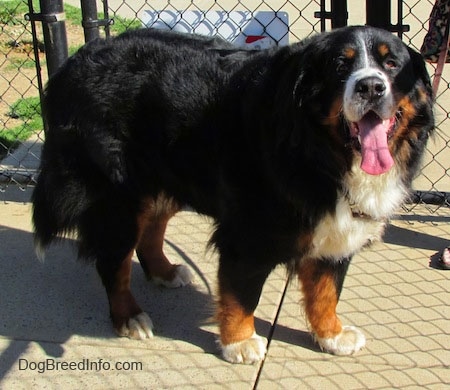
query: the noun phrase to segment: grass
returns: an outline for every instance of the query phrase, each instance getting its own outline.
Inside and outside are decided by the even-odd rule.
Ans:
[[[29,98],[19,99],[12,105],[10,110],[7,115],[11,118],[18,119],[21,123],[13,128],[9,129],[0,129],[0,142],[5,149],[9,149],[17,147],[20,142],[24,141],[30,137],[35,131],[43,128],[43,124],[41,114],[40,97],[31,97]]]
[[[114,23],[111,27],[111,32],[114,34],[119,34],[127,30],[142,27],[142,23],[138,20],[134,19],[132,20],[125,18],[119,17],[121,16],[116,15],[114,18]]]
[[[9,64],[6,68],[6,70],[13,70],[18,69],[16,70],[25,69],[30,69],[35,67],[35,63],[34,59],[30,58],[20,59],[22,58],[11,58],[8,60]]]
[[[14,0],[8,1],[0,0],[0,24],[7,25],[23,25],[25,22],[22,15],[28,12],[28,7],[27,3],[22,0]],[[33,1],[34,6],[38,4],[38,1]]]

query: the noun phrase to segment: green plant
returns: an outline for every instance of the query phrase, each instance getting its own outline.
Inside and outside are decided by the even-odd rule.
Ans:
[[[142,25],[140,21],[136,19],[129,19],[121,17],[115,14],[114,19],[114,23],[111,27],[111,32],[115,34],[119,34],[127,30],[142,27]]]
[[[14,0],[6,1],[0,0],[0,24],[9,25],[14,25],[23,24],[24,22],[22,15],[27,12],[28,12],[28,8],[27,3],[22,0]]]
[[[12,105],[8,115],[9,117],[20,120],[22,123],[15,127],[10,129],[4,128],[0,130],[0,143],[7,148],[15,148],[19,143],[28,139],[33,132],[43,129],[43,124],[41,116],[41,109],[39,97],[31,97],[29,98],[19,99]]]
[[[31,58],[27,57],[29,58],[22,59],[18,58],[14,58],[8,59],[9,63],[9,65],[4,69],[8,70],[29,69],[34,68],[35,66],[35,61]]]
[[[75,25],[81,26],[82,24],[82,18],[81,9],[79,8],[66,3],[64,3],[64,10],[66,17],[66,19]]]
[[[30,119],[36,116],[41,116],[41,111],[40,102],[38,97],[31,97],[29,98],[19,99],[12,105],[8,116],[19,119]]]

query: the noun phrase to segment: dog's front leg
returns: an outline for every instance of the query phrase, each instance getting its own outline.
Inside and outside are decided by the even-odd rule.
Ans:
[[[365,338],[362,332],[352,326],[343,326],[336,313],[336,308],[350,259],[345,259],[341,261],[333,261],[313,259],[307,259],[300,262],[297,269],[299,279],[301,283],[304,299],[305,311],[312,330],[321,348],[326,351],[337,355],[349,355],[354,353],[361,349],[365,344]]]
[[[219,295],[217,317],[219,322],[220,334],[219,342],[224,359],[230,362],[250,364],[260,361],[264,358],[266,351],[266,341],[256,334],[254,323],[254,312],[258,304],[263,285],[271,270],[270,268],[261,269],[260,264],[258,268],[249,263],[226,259],[222,255],[219,270]]]

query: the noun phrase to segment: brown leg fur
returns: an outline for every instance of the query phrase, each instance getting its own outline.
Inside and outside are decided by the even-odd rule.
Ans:
[[[217,317],[219,322],[220,332],[220,340],[223,345],[231,344],[245,340],[251,337],[255,331],[253,313],[247,313],[243,307],[239,303],[232,293],[226,292],[221,292],[220,295]]]
[[[172,265],[163,252],[164,235],[168,221],[170,217],[166,217],[155,221],[151,219],[143,231],[138,245],[136,251],[140,262],[148,278],[158,278],[169,281],[174,278],[177,265]]]
[[[332,267],[324,267],[320,261],[312,260],[304,260],[298,267],[298,276],[301,282],[304,298],[304,302],[306,314],[313,331],[319,338],[332,338],[341,333],[342,329],[341,322],[336,314],[336,308],[338,301],[338,294],[335,282],[335,276]]]
[[[114,288],[107,291],[110,307],[110,312],[113,325],[117,333],[121,336],[127,336],[131,338],[139,339],[151,337],[151,322],[146,315],[138,305],[135,300],[130,290],[131,271],[133,250],[121,264],[115,275]],[[148,327],[136,326],[130,323],[130,321],[140,322],[144,321],[144,325]]]
[[[139,235],[138,244],[136,250],[140,262],[148,279],[151,279],[158,284],[171,288],[177,288],[189,284],[193,278],[189,270],[186,266],[173,264],[168,260],[163,251],[164,237],[168,221],[179,209],[178,205],[171,199],[160,195],[155,201],[151,200],[146,202],[144,212],[138,217]]]
[[[145,210],[139,217],[138,223],[140,227],[140,232],[139,241],[136,250],[139,260],[148,278],[158,278],[165,281],[171,281],[175,277],[175,273],[178,266],[171,263],[167,258],[163,252],[164,236],[169,219],[178,211],[178,208],[170,201],[161,197],[154,201],[148,201]]]
[[[337,262],[330,262],[311,259],[301,262],[298,268],[298,276],[301,282],[304,296],[305,311],[312,329],[321,348],[326,351],[338,355],[350,355],[360,350],[365,344],[365,336],[360,330],[353,326],[343,326],[336,314],[336,308],[345,275],[349,264],[350,258]]]
[[[219,268],[219,298],[217,314],[220,331],[220,337],[219,344],[221,348],[224,359],[233,363],[243,363],[250,364],[262,360],[266,351],[266,342],[259,336],[255,333],[254,318],[254,311],[258,303],[261,292],[262,286],[267,276],[269,271],[262,272],[249,277],[249,269],[252,265],[242,263],[238,270],[233,263],[227,263],[222,261]]]

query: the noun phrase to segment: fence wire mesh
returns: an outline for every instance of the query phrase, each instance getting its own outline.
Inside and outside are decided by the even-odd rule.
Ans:
[[[33,50],[31,24],[23,19],[28,10],[27,0],[0,0],[0,149],[0,192],[5,193],[12,183],[27,189],[35,184],[40,148],[44,138],[40,113],[37,67],[45,82],[46,72],[42,34],[38,24],[36,53],[42,65],[37,64]],[[272,12],[273,16],[261,28],[264,35],[272,35],[274,22],[279,22],[279,15],[286,14],[288,19],[281,21],[285,24],[287,39],[292,43],[320,31],[320,21],[315,15],[321,8],[321,2],[314,0],[285,1],[273,0],[262,1],[258,0],[200,0],[108,0],[109,17],[115,19],[115,26],[112,30],[113,35],[127,29],[149,24],[149,13],[153,18],[153,23],[162,21],[164,15],[194,13],[204,20],[215,12],[222,15],[221,25],[229,24],[232,13],[245,13],[257,18],[259,12]],[[443,206],[449,206],[450,178],[450,123],[448,102],[450,98],[450,65],[444,68],[436,103],[437,132],[430,143],[424,159],[422,172],[413,185],[417,193],[412,202],[404,207],[412,213],[417,204],[426,203],[431,213]],[[419,50],[428,28],[428,20],[434,1],[404,0],[402,7],[402,24],[409,26],[409,31],[403,33],[402,39],[409,45]],[[83,42],[83,33],[79,0],[68,0],[65,4],[67,32],[70,52],[75,51]],[[365,1],[348,0],[348,24],[365,24]],[[391,19],[396,20],[398,16],[397,3],[392,1]],[[185,27],[195,32],[200,27],[196,21]],[[102,1],[97,0],[98,11],[102,10],[104,5]],[[34,0],[35,10],[39,12],[38,0]],[[434,74],[434,65],[429,65],[430,74]],[[331,29],[331,22],[326,21],[326,29]],[[219,27],[212,32],[221,33]],[[278,34],[274,40],[281,40]]]
[[[25,186],[34,183],[34,176],[39,159],[38,150],[41,142],[42,126],[39,95],[39,86],[36,68],[31,27],[23,17],[29,11],[27,1],[0,1],[0,142],[0,190],[5,191],[8,186],[13,183]],[[40,57],[44,58],[44,47],[41,43],[36,46],[36,51]]]

